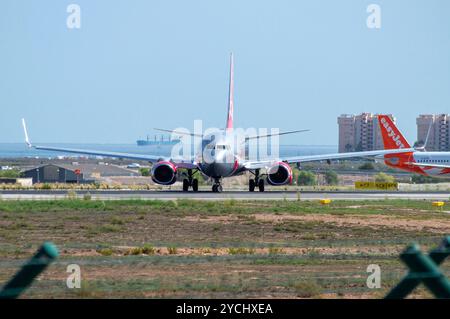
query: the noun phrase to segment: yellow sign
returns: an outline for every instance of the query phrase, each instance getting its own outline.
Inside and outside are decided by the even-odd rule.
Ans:
[[[445,204],[445,202],[439,201],[434,201],[436,202],[432,202],[432,206],[439,207],[443,207]]]
[[[394,183],[374,182],[370,182],[356,181],[355,184],[355,189],[377,190],[398,190],[398,183]]]
[[[322,205],[326,205],[331,203],[331,200],[329,199],[321,199],[320,202]]]

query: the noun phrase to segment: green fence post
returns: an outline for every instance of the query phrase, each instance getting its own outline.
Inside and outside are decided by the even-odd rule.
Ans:
[[[58,250],[55,245],[49,242],[45,242],[39,249],[36,253],[15,275],[4,287],[0,292],[0,299],[14,299],[24,292],[33,281],[58,255]]]
[[[446,277],[442,274],[438,267],[431,258],[427,256],[422,253],[417,245],[411,245],[400,257],[411,270],[413,273],[412,275],[416,276],[421,279],[427,288],[438,298],[450,298],[450,283]]]
[[[421,283],[421,279],[416,276],[411,276],[411,273],[408,273],[400,282],[400,283],[391,290],[385,298],[388,299],[400,299],[405,298],[409,294]],[[436,265],[440,265],[450,254],[450,236],[447,236],[442,242],[439,247],[433,250],[429,253],[429,257]]]

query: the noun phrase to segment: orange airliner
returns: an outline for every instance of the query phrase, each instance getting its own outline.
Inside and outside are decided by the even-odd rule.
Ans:
[[[405,151],[404,153],[390,154],[384,155],[385,164],[391,167],[419,174],[427,176],[440,177],[450,177],[450,152],[429,152],[425,151],[426,141],[425,146],[412,151]],[[411,149],[411,146],[393,122],[389,116],[385,115],[378,115],[378,119],[385,149]]]

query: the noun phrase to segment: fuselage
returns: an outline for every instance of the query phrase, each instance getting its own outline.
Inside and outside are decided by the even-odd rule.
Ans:
[[[198,166],[201,172],[210,177],[217,178],[233,176],[242,170],[241,160],[243,156],[244,144],[235,142],[236,136],[232,131],[227,131],[218,131],[203,137],[199,151],[196,156],[196,159],[199,164]]]
[[[450,166],[450,152],[408,152],[410,153],[399,154],[397,155],[385,156],[385,162],[388,166],[428,176],[439,177],[450,177],[450,168],[440,167],[423,167],[412,165],[413,163],[420,164],[437,165],[441,165]]]

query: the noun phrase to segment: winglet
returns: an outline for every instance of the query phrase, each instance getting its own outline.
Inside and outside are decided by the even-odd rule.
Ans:
[[[26,123],[24,118],[22,118],[22,124],[24,131],[25,137],[25,141],[27,145],[27,146],[31,148],[32,146],[31,142],[30,142],[27,130]]]

